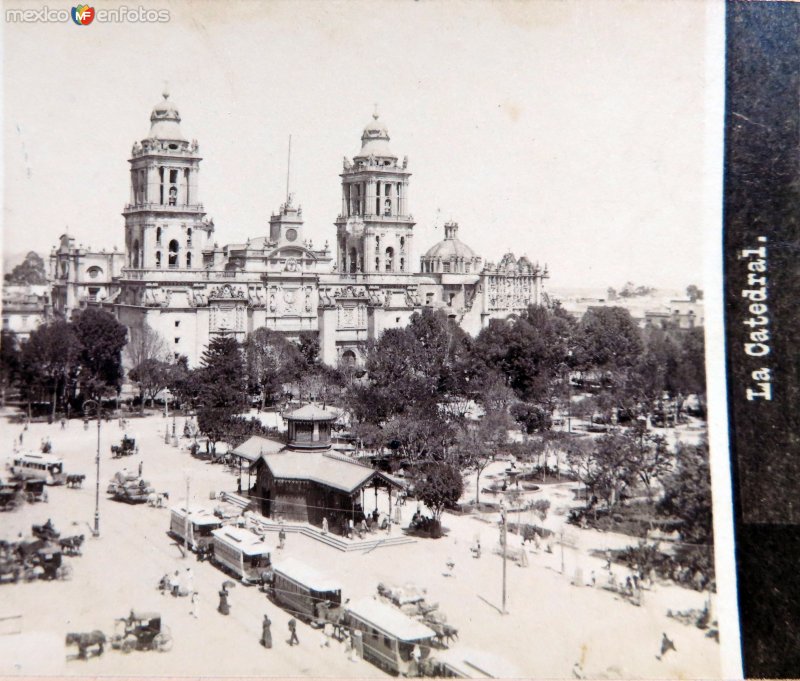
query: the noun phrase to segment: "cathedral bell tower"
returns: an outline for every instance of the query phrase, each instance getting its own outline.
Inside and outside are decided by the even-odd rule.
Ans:
[[[196,141],[188,142],[181,132],[179,112],[165,90],[162,100],[154,106],[151,115],[151,128],[148,137],[134,144],[130,161],[131,185],[130,202],[124,209],[125,225],[126,267],[133,269],[191,269],[202,268],[202,251],[209,247],[214,224],[204,220],[203,206],[199,201],[197,179],[201,159]]]
[[[407,156],[400,164],[388,145],[390,138],[386,127],[375,113],[363,131],[361,149],[351,162],[345,156],[342,175],[342,210],[335,223],[337,227],[337,254],[339,271],[343,273],[356,273],[390,275],[394,277],[411,275],[413,222],[408,210],[408,184],[411,173],[407,169]]]

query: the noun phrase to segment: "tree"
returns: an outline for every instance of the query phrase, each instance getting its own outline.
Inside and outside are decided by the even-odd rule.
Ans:
[[[105,310],[88,306],[73,318],[72,327],[81,344],[79,359],[81,367],[80,374],[81,391],[85,397],[100,399],[110,391],[117,391],[121,383],[123,375],[121,354],[127,340],[127,329]]]
[[[302,372],[303,366],[306,361],[298,347],[286,339],[284,335],[276,331],[261,327],[253,332],[245,342],[245,351],[248,385],[251,394],[261,394],[262,408],[269,404],[274,403],[282,393],[284,384],[298,379]]]
[[[456,504],[464,490],[464,484],[460,471],[454,466],[446,463],[436,462],[418,468],[413,478],[414,494],[420,500],[431,510],[435,524],[434,536],[441,536],[441,515],[446,507]]]
[[[596,494],[605,500],[609,509],[613,509],[622,497],[625,491],[634,480],[638,472],[634,464],[633,444],[630,439],[622,435],[611,433],[602,436],[595,441],[588,469],[587,486]]]
[[[482,372],[502,376],[505,382],[522,400],[546,404],[548,409],[552,409],[551,399],[553,383],[563,365],[568,359],[572,344],[573,322],[560,308],[553,310],[540,306],[530,306],[519,319],[513,322],[506,320],[492,320],[479,334],[472,347],[472,359]]]
[[[5,406],[6,393],[18,378],[21,357],[16,335],[10,331],[3,330],[0,334],[0,406]]]
[[[427,412],[420,410],[414,410],[406,413],[393,416],[383,426],[384,437],[389,446],[398,450],[404,459],[415,462],[440,462],[447,459],[450,446],[454,438],[453,428],[437,411]]]
[[[68,385],[77,375],[82,348],[81,343],[75,332],[72,324],[61,319],[39,327],[31,333],[27,341],[23,344],[20,356],[20,378],[29,404],[36,393],[45,393],[51,401],[51,414],[54,418],[59,402],[59,396],[63,397]]]
[[[692,303],[703,299],[704,295],[703,291],[693,284],[686,287],[686,294]]]
[[[129,328],[129,339],[125,349],[125,356],[131,368],[128,375],[131,380],[138,383],[140,394],[140,409],[143,414],[145,399],[153,400],[158,392],[168,385],[169,377],[169,364],[166,360],[169,356],[166,340],[144,321]]]
[[[641,354],[643,347],[640,331],[626,309],[619,307],[591,308],[585,313],[578,326],[576,343],[580,361],[585,369],[596,369],[600,371],[611,373],[621,372],[633,366]]]
[[[194,409],[199,398],[202,385],[201,374],[202,369],[189,369],[188,358],[184,355],[180,355],[173,364],[168,365],[166,381],[166,386],[182,406]]]
[[[488,411],[477,424],[468,423],[460,430],[456,444],[459,455],[459,463],[461,468],[473,468],[476,472],[476,504],[480,504],[480,478],[483,471],[494,458],[499,448],[507,442],[508,436],[508,417],[505,411]]]
[[[35,252],[29,251],[22,262],[14,267],[11,272],[5,275],[4,280],[7,285],[47,285],[47,279],[44,260]]]
[[[320,360],[319,356],[320,348],[319,338],[317,333],[309,331],[302,331],[299,335],[297,346],[296,346],[302,359],[306,369],[311,369],[315,367],[319,364]]]
[[[245,390],[245,369],[240,346],[234,338],[228,336],[214,337],[203,354],[199,375],[200,385],[198,400],[198,427],[208,437],[213,452],[216,452],[216,443],[224,440],[235,416],[246,407]]]
[[[664,437],[659,435],[650,435],[643,432],[637,435],[634,431],[626,435],[632,442],[630,449],[632,466],[637,476],[646,487],[648,500],[652,502],[653,496],[653,485],[655,480],[661,480],[672,468],[672,459]]]
[[[713,544],[712,505],[708,442],[703,442],[696,446],[681,443],[677,450],[676,471],[664,480],[664,495],[658,507],[661,512],[681,519],[681,536],[686,542],[698,544]]]

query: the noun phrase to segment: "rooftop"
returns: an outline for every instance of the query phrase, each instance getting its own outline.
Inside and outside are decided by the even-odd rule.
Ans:
[[[348,613],[382,631],[390,636],[402,641],[416,641],[435,637],[435,632],[425,625],[409,617],[399,610],[380,601],[370,598],[364,598],[348,605],[347,609]]]

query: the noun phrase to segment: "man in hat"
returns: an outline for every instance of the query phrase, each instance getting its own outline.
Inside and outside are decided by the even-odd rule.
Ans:
[[[299,644],[299,640],[297,634],[296,628],[297,624],[295,618],[291,618],[288,623],[290,634],[289,645],[292,646],[296,644]]]

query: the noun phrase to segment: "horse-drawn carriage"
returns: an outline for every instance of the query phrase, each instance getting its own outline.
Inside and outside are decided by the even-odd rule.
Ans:
[[[117,619],[115,623],[116,631],[112,636],[108,637],[100,630],[83,633],[67,633],[66,640],[66,646],[77,645],[79,650],[77,659],[87,659],[89,650],[93,646],[97,646],[94,654],[99,656],[103,653],[106,643],[110,643],[112,648],[127,654],[135,650],[156,650],[163,652],[170,650],[172,646],[172,638],[169,629],[161,623],[161,617],[159,613],[151,612],[142,612],[131,610],[129,617]]]
[[[112,458],[119,458],[123,456],[130,456],[138,453],[138,448],[136,444],[135,438],[124,435],[119,445],[111,445]]]
[[[24,498],[21,492],[21,485],[17,482],[13,482],[9,483],[0,483],[0,511],[10,510],[14,510],[23,502]]]
[[[49,500],[45,488],[45,481],[42,479],[25,479],[22,483],[24,492],[24,496],[27,502],[31,503],[39,501],[46,502]]]
[[[134,650],[157,650],[162,653],[170,650],[173,642],[169,628],[162,624],[160,613],[131,610],[129,617],[116,620],[118,630],[110,640],[112,648],[128,653]]]

